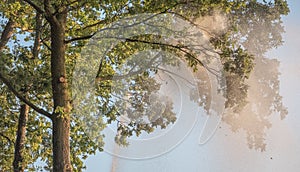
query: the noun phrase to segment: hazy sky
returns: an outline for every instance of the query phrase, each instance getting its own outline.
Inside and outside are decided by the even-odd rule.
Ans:
[[[262,152],[248,148],[244,131],[234,133],[229,129],[228,125],[222,123],[210,141],[203,145],[198,145],[199,135],[202,128],[203,121],[200,120],[183,142],[170,152],[154,158],[145,160],[133,160],[114,157],[105,152],[98,153],[96,156],[91,156],[86,162],[88,167],[86,171],[91,172],[111,172],[112,162],[114,162],[115,172],[180,172],[184,171],[189,172],[197,172],[201,171],[208,172],[247,172],[260,171],[265,172],[300,171],[300,116],[298,108],[300,107],[300,60],[299,56],[300,52],[300,1],[296,0],[289,0],[289,4],[291,12],[288,16],[283,18],[286,32],[283,36],[285,41],[284,45],[268,53],[268,57],[274,57],[280,60],[279,72],[281,72],[280,81],[280,93],[283,97],[283,104],[288,107],[289,113],[285,119],[281,120],[278,114],[270,117],[272,127],[266,131],[266,151]]]

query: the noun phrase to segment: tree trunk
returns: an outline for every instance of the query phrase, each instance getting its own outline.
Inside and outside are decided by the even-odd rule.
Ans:
[[[53,128],[53,172],[71,172],[72,170],[70,159],[70,105],[69,100],[68,86],[66,77],[65,58],[65,44],[64,40],[65,36],[65,28],[66,22],[67,12],[64,12],[57,14],[52,22],[50,22],[51,28],[51,65],[52,85],[52,89],[54,105],[55,110],[52,118]]]
[[[15,146],[14,159],[13,164],[14,172],[24,172],[23,157],[23,153],[25,141],[26,135],[26,125],[28,118],[29,106],[26,104],[22,104],[20,109],[20,113],[18,121],[17,137],[16,139]]]
[[[70,160],[70,153],[69,134],[69,127],[70,121],[66,118],[58,118],[60,117],[53,119],[53,172],[71,172],[72,170]]]

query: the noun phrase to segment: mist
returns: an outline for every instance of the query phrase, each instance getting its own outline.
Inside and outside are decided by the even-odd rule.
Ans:
[[[255,57],[253,70],[246,81],[247,91],[245,102],[237,112],[234,108],[227,108],[221,117],[221,122],[210,140],[206,143],[202,145],[198,145],[199,133],[202,129],[203,123],[205,119],[203,114],[206,114],[205,106],[208,110],[211,104],[202,104],[201,116],[191,132],[186,139],[173,150],[161,156],[152,159],[138,160],[132,160],[113,156],[106,154],[102,154],[103,158],[112,159],[110,167],[110,172],[127,171],[227,171],[295,171],[300,169],[298,162],[300,149],[298,145],[300,138],[296,134],[294,130],[298,130],[299,120],[296,102],[299,102],[299,92],[298,90],[300,73],[296,65],[300,60],[297,58],[299,51],[296,46],[298,36],[296,35],[299,25],[291,27],[291,22],[287,23],[287,19],[285,19],[286,34],[284,34],[284,39],[285,43],[278,43],[277,48],[271,47],[265,47],[264,38],[260,37],[261,33],[270,29],[259,25],[251,30],[253,38],[245,43],[243,38],[237,36],[233,38],[242,43],[243,47]],[[193,20],[199,27],[204,29],[203,34],[206,41],[210,39],[212,35],[220,35],[225,32],[228,28],[227,16],[223,15],[216,11],[210,16],[199,18]],[[195,77],[203,81],[208,79],[208,72],[200,77],[198,74],[206,70],[204,67],[195,73]],[[206,91],[210,91],[211,87],[207,87],[208,83],[200,85],[199,81],[197,86]],[[209,99],[211,95],[204,92],[199,91],[202,96],[206,96]],[[231,94],[241,94],[237,90]],[[248,25],[242,25],[241,28],[248,28]],[[218,51],[209,48],[209,52]],[[295,14],[292,7],[292,16]]]

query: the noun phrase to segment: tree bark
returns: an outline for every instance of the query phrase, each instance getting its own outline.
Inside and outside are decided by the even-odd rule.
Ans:
[[[26,104],[22,104],[20,109],[20,113],[18,121],[17,138],[16,137],[15,148],[13,166],[14,172],[24,172],[23,157],[23,153],[26,136],[26,125],[28,118],[29,106]]]
[[[10,20],[9,20],[6,25],[3,31],[2,32],[0,40],[0,50],[2,50],[5,46],[11,37],[13,33],[13,28],[14,30],[15,25],[14,21]]]
[[[36,22],[35,31],[35,36],[34,45],[32,50],[33,58],[37,59],[38,57],[39,52],[40,48],[41,31],[42,23],[42,17],[41,19],[42,15],[38,12],[36,12],[36,17],[35,21],[36,19],[35,24]]]
[[[50,19],[51,31],[51,65],[52,85],[52,89],[54,105],[55,110],[52,117],[53,129],[53,172],[71,172],[72,170],[70,159],[70,103],[68,86],[66,77],[65,56],[65,43],[64,41],[67,12],[66,10],[54,16]],[[58,112],[57,109],[62,109],[62,111]]]

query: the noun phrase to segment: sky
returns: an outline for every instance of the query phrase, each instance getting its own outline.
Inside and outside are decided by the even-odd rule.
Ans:
[[[286,31],[283,35],[284,43],[282,46],[267,53],[267,57],[272,57],[277,59],[281,62],[279,68],[280,74],[280,93],[283,97],[283,104],[287,107],[289,112],[285,119],[281,120],[279,115],[274,115],[270,116],[270,120],[272,127],[266,131],[266,150],[262,152],[248,147],[245,132],[233,132],[227,124],[221,123],[216,131],[209,141],[199,145],[199,133],[201,132],[205,118],[200,117],[183,141],[178,144],[167,152],[158,156],[145,159],[122,158],[111,155],[110,151],[101,152],[89,157],[86,162],[87,168],[87,172],[152,172],[180,172],[184,171],[191,172],[197,172],[201,171],[208,172],[244,172],[261,171],[265,172],[300,171],[300,116],[298,108],[300,104],[300,68],[299,69],[300,60],[299,56],[300,52],[300,31],[300,1],[296,0],[289,0],[288,2],[291,11],[289,15],[283,18],[283,23]],[[163,146],[159,143],[154,143],[145,147],[141,147],[141,149],[155,150],[156,146]],[[130,150],[121,152],[126,157],[130,157],[134,153]]]

